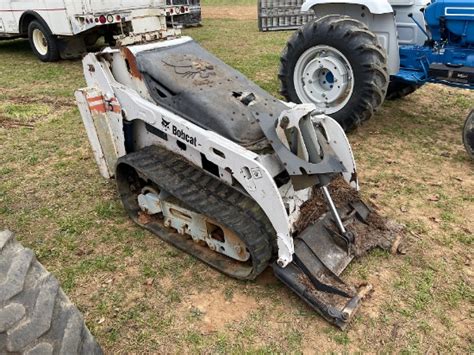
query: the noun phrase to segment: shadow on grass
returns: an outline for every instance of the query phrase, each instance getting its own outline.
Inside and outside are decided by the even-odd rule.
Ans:
[[[4,40],[0,40],[0,54],[11,55],[20,55],[22,59],[27,59],[36,58],[33,52],[29,43],[28,39],[20,38],[22,39]],[[70,62],[79,62],[83,59],[79,56],[75,58],[61,59]],[[101,47],[97,46],[90,49],[90,52],[100,51]]]
[[[28,54],[32,55],[31,48],[28,40],[26,39],[14,39],[12,40],[1,40],[0,43],[0,51],[5,52],[15,53],[22,54],[28,53]]]

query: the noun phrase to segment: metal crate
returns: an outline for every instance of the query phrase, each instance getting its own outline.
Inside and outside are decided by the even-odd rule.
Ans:
[[[258,17],[259,31],[293,30],[316,18],[312,13],[302,13],[300,9],[305,0],[258,0]]]

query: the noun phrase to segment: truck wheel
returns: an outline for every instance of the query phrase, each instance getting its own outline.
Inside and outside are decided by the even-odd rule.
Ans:
[[[389,100],[393,100],[400,99],[411,94],[421,87],[421,85],[419,85],[398,81],[391,81],[389,84],[387,91],[386,99]]]
[[[25,354],[100,354],[103,353],[87,328],[79,311],[69,300],[59,286],[58,282],[36,259],[32,251],[24,248],[16,241],[12,233],[4,230],[0,235],[0,273],[1,277],[0,290],[0,354],[18,353]]]
[[[463,134],[463,142],[465,146],[466,150],[471,158],[472,159],[474,159],[474,110],[472,110],[466,120],[464,125]]]
[[[29,24],[28,29],[28,36],[31,47],[34,53],[41,61],[46,62],[53,62],[59,60],[59,52],[56,39],[52,34],[50,30],[43,24],[36,20],[34,20]]]
[[[282,55],[279,76],[281,83],[281,93],[287,100],[297,103],[312,103],[339,122],[345,131],[350,131],[371,117],[384,100],[389,80],[386,53],[379,44],[375,35],[361,22],[346,16],[334,15],[329,15],[308,23],[298,30],[290,39]]]

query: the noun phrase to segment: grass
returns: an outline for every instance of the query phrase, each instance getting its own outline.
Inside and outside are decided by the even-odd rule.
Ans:
[[[255,282],[240,282],[221,275],[134,225],[123,212],[113,183],[105,181],[99,176],[73,96],[74,90],[84,85],[80,60],[43,64],[32,55],[26,41],[0,41],[0,227],[14,230],[23,244],[34,249],[41,262],[58,277],[70,297],[82,311],[91,330],[107,352],[216,352],[220,353],[319,352],[472,352],[473,301],[472,279],[473,201],[474,182],[472,162],[468,160],[460,141],[463,121],[474,100],[474,93],[430,84],[405,99],[386,103],[373,119],[349,137],[357,158],[363,193],[380,207],[382,213],[406,225],[409,232],[407,256],[393,256],[376,251],[352,265],[344,276],[353,282],[372,282],[376,291],[363,305],[352,326],[345,333],[332,328],[275,279],[269,269]],[[256,21],[205,20],[203,27],[185,31],[206,48],[277,96],[279,55],[290,33],[258,33]],[[438,201],[429,200],[432,195],[440,196]],[[218,0],[208,0],[206,4],[218,4]]]
[[[253,5],[257,6],[257,0],[236,0],[238,1],[232,0],[202,0],[201,3],[204,6],[224,6],[243,5],[247,5],[249,6]]]

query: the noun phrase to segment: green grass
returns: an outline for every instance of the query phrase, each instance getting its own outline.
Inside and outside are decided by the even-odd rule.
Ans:
[[[358,161],[363,195],[373,200],[385,214],[407,226],[407,256],[394,256],[377,250],[350,266],[344,277],[355,283],[369,282],[375,286],[374,294],[364,303],[351,327],[344,333],[329,326],[272,276],[270,269],[255,282],[242,282],[228,278],[168,245],[132,223],[122,209],[113,183],[102,179],[95,164],[79,114],[74,104],[73,91],[85,85],[80,61],[41,63],[31,53],[27,41],[0,41],[0,227],[14,230],[23,244],[33,249],[42,263],[58,277],[67,293],[82,311],[91,330],[107,352],[157,353],[196,352],[216,353],[331,352],[450,352],[463,353],[472,352],[472,306],[474,299],[470,274],[473,233],[473,164],[468,159],[460,142],[463,120],[474,99],[473,93],[430,84],[405,99],[387,103],[373,119],[349,137]],[[185,30],[207,49],[278,97],[279,55],[291,33],[258,33],[256,21],[205,20],[203,27]],[[203,3],[230,5],[238,2],[210,0]],[[440,201],[428,200],[436,193]],[[255,4],[249,0],[237,4]],[[211,298],[213,307],[205,305]]]
[[[257,0],[202,0],[201,3],[204,6],[224,6],[243,5],[253,5],[257,6]]]

